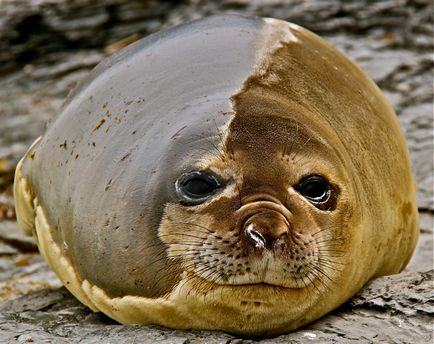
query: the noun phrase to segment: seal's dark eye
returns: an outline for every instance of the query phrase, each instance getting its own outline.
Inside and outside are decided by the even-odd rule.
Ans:
[[[175,185],[176,191],[181,200],[181,203],[188,205],[196,205],[204,202],[211,196],[216,193],[221,186],[221,184],[217,178],[212,174],[208,172],[195,171],[193,172],[189,172],[182,175],[177,180]]]
[[[319,204],[327,202],[330,198],[331,192],[331,187],[327,181],[322,177],[318,175],[315,175],[304,178],[296,188],[299,193],[310,201],[315,204]]]

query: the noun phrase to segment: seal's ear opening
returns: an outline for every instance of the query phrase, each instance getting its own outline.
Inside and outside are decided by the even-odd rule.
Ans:
[[[216,176],[210,172],[200,171],[193,171],[182,174],[177,180],[175,184],[175,189],[182,205],[197,205],[204,202],[218,191],[222,186],[222,184]]]

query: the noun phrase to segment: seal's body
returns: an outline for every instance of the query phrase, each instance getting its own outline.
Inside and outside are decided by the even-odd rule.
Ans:
[[[38,139],[17,167],[15,189],[18,220],[23,230],[36,236],[41,253],[66,286],[81,302],[123,323],[153,323],[181,329],[217,329],[245,335],[272,335],[290,331],[314,320],[345,302],[372,277],[397,273],[405,267],[414,248],[419,227],[413,184],[406,145],[395,114],[377,87],[355,65],[333,47],[305,29],[279,20],[219,15],[150,36],[101,63],[70,98],[42,138]]]

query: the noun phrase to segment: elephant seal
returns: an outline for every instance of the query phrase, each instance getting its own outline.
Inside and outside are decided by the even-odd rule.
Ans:
[[[41,253],[71,293],[88,306],[122,323],[158,324],[178,329],[213,329],[249,336],[270,336],[288,332],[321,317],[350,298],[371,278],[400,272],[408,262],[418,237],[418,217],[406,143],[394,112],[378,88],[357,66],[331,45],[301,27],[280,20],[234,16],[214,16],[152,35],[101,62],[64,105],[63,110],[17,166],[15,191],[18,220],[24,231],[36,237]]]

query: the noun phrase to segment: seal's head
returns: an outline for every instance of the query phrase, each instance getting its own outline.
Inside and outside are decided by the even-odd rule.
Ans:
[[[397,162],[396,151],[407,156],[405,145],[393,112],[375,85],[353,64],[335,49],[304,29],[280,21],[266,20],[282,38],[286,28],[291,34],[291,39],[284,41],[263,59],[260,65],[244,84],[241,90],[231,97],[234,113],[227,125],[220,129],[218,145],[205,156],[186,168],[174,183],[179,202],[166,204],[163,220],[159,228],[159,236],[167,245],[169,258],[179,261],[184,273],[184,283],[179,291],[188,299],[194,294],[195,302],[226,330],[238,333],[269,334],[294,329],[324,314],[344,302],[372,277],[401,271],[410,258],[417,236],[417,212],[414,200],[414,186],[407,162]]]
[[[41,252],[71,292],[84,303],[123,323],[153,323],[181,329],[217,329],[245,335],[273,335],[289,331],[314,320],[345,302],[372,277],[400,272],[407,263],[414,248],[418,228],[414,189],[404,139],[392,109],[376,86],[355,65],[333,47],[305,29],[279,20],[219,15],[149,37],[100,65],[74,94],[58,118],[17,168],[15,189],[19,221],[24,229],[36,234]]]
[[[357,187],[352,181],[345,164],[346,155],[340,152],[341,147],[336,133],[319,125],[309,116],[293,112],[287,104],[275,99],[270,104],[269,93],[264,97],[248,97],[251,107],[245,109],[237,108],[236,114],[222,135],[221,145],[207,156],[180,175],[174,185],[179,202],[166,204],[164,217],[159,229],[159,236],[167,245],[168,258],[179,262],[184,274],[185,284],[180,291],[189,299],[193,290],[198,303],[212,314],[212,309],[225,315],[225,328],[235,332],[237,327],[249,332],[263,324],[279,324],[284,316],[286,329],[298,327],[305,319],[301,315],[321,305],[321,311],[346,299],[360,287],[360,271],[354,270],[354,264],[360,264],[356,252],[368,249],[360,240],[360,214],[357,210]],[[368,263],[363,268],[363,277],[372,268]],[[232,98],[236,105],[242,99],[240,94]]]
[[[333,136],[327,137],[328,132],[320,134],[314,123],[299,122],[290,115],[285,118],[285,107],[279,110],[279,103],[270,116],[264,115],[261,108],[259,116],[249,112],[248,116],[236,116],[227,131],[227,136],[221,150],[215,151],[211,158],[180,175],[175,185],[179,203],[168,203],[160,230],[160,238],[169,245],[170,256],[182,259],[186,270],[203,279],[221,285],[246,285],[273,286],[293,289],[304,288],[312,284],[312,292],[335,281],[349,259],[346,254],[350,249],[348,240],[354,218],[352,209],[356,202],[350,195],[355,192],[337,151],[329,143]]]

